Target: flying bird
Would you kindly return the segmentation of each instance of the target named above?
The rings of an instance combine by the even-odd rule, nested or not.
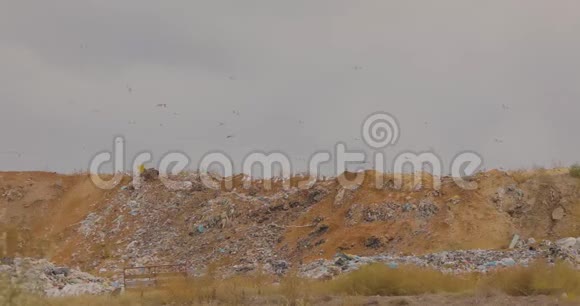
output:
[[[156,107],[165,108],[167,108],[167,104],[157,104]]]
[[[6,151],[4,152],[0,152],[0,154],[5,155],[15,155],[19,158],[23,155],[19,152],[15,151]]]
[[[233,135],[229,135],[225,138],[228,139],[232,138],[235,136]]]

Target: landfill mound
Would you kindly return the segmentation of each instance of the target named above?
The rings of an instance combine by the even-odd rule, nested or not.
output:
[[[518,241],[513,249],[503,250],[483,250],[479,249],[469,250],[444,251],[430,254],[418,255],[390,255],[384,254],[364,257],[339,253],[331,260],[320,259],[300,267],[300,275],[307,278],[318,279],[330,279],[341,274],[354,271],[365,265],[375,263],[382,263],[394,269],[401,265],[415,266],[453,274],[472,273],[485,273],[506,267],[520,266],[527,267],[538,261],[543,261],[549,263],[566,262],[574,266],[580,265],[580,239],[568,237],[554,242],[546,240],[537,243],[532,237],[527,241]]]
[[[94,294],[106,294],[112,292],[114,288],[107,280],[77,270],[64,267],[58,267],[44,259],[18,258],[8,260],[4,259],[0,265],[0,273],[3,290],[10,290],[10,288],[17,288],[22,289],[29,293],[42,295],[50,297],[69,296],[76,296]]]
[[[468,179],[479,186],[474,190],[461,189],[450,177],[443,177],[441,189],[433,189],[433,176],[422,174],[421,187],[407,175],[402,188],[394,188],[393,176],[367,171],[362,185],[343,186],[336,178],[317,181],[308,188],[297,188],[306,178],[297,176],[290,180],[291,188],[283,188],[283,181],[273,180],[271,189],[265,189],[263,180],[251,180],[242,175],[233,177],[233,189],[214,190],[204,187],[197,173],[185,173],[174,179],[188,182],[185,190],[170,190],[154,175],[150,175],[135,187],[127,176],[118,188],[107,190],[97,189],[86,174],[64,175],[53,173],[29,172],[0,173],[0,230],[5,239],[1,248],[7,257],[20,256],[43,257],[57,263],[115,279],[121,279],[123,267],[168,264],[186,264],[192,274],[202,274],[211,264],[225,275],[248,272],[258,268],[274,274],[326,260],[333,262],[336,253],[365,258],[376,256],[417,256],[448,251],[481,249],[488,250],[506,250],[516,233],[521,241],[556,241],[564,237],[580,237],[580,180],[570,176],[567,169],[505,172],[494,170],[478,174]],[[520,264],[516,255],[494,256],[489,262],[510,258]],[[381,189],[375,187],[376,176],[382,177],[384,185]],[[357,174],[345,173],[341,178],[352,179]]]

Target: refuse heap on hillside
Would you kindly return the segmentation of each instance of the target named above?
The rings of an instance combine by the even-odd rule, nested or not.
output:
[[[379,255],[367,257],[338,253],[333,260],[319,260],[300,267],[300,275],[307,278],[328,279],[343,273],[354,271],[365,265],[373,263],[383,263],[394,269],[402,265],[416,266],[433,269],[446,273],[451,273],[455,274],[475,272],[484,273],[503,267],[522,266],[526,267],[536,260],[544,260],[551,264],[560,261],[567,262],[578,268],[580,264],[580,238],[569,237],[553,242],[545,240],[537,244],[533,238],[518,243],[516,248],[508,250],[466,250],[446,251],[418,256]]]
[[[61,296],[74,296],[83,295],[106,294],[112,292],[115,288],[105,279],[96,277],[90,274],[73,269],[57,266],[44,259],[17,258],[11,259],[5,258],[0,264],[0,281],[3,285],[2,288],[19,288],[29,293],[43,295],[52,297]]]

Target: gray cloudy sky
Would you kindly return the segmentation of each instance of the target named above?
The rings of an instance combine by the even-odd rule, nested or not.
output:
[[[319,150],[329,150],[339,140],[356,150],[368,148],[360,142],[360,126],[365,117],[374,111],[386,111],[397,117],[402,131],[398,145],[385,150],[388,157],[405,150],[434,150],[447,162],[460,150],[474,150],[484,156],[486,168],[567,165],[580,159],[580,142],[577,137],[580,102],[580,1],[495,0],[489,1],[310,1],[172,1],[0,0],[0,169],[67,171],[87,168],[92,155],[111,148],[114,135],[125,135],[130,155],[150,149],[156,157],[169,150],[187,151],[195,164],[206,151],[221,150],[231,155],[237,165],[246,154],[255,150],[286,152],[299,161]],[[167,104],[167,108],[154,107],[160,103]]]

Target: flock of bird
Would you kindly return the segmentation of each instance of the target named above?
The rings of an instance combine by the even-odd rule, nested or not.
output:
[[[16,157],[21,158],[23,154],[17,151],[4,151],[0,153],[0,155],[7,155]],[[165,109],[169,106],[165,103],[160,103],[155,105],[155,107]],[[133,93],[133,88],[130,84],[126,84],[126,88],[129,94]],[[502,110],[507,111],[511,109],[508,105],[502,104],[501,106]],[[505,142],[501,139],[495,138],[492,140],[496,143],[501,144]],[[232,110],[232,114],[236,116],[240,116],[240,110]],[[218,121],[218,127],[222,127],[226,125],[226,123],[222,121]],[[130,125],[136,125],[138,121],[134,120],[130,120],[128,123]],[[224,137],[227,139],[231,139],[236,136],[233,134],[229,134]],[[353,67],[353,70],[362,70],[363,68],[357,65]],[[93,113],[98,113],[101,111],[97,109],[94,109],[90,111]],[[298,124],[302,126],[305,122],[302,120],[298,120]],[[233,81],[237,79],[233,76],[229,76],[228,79]],[[427,128],[430,122],[425,121],[424,124],[425,128]],[[180,114],[176,112],[171,113],[175,116]],[[360,141],[360,138],[354,138],[355,141]],[[86,45],[81,45],[81,48],[86,48]],[[159,126],[164,127],[163,123],[160,123]],[[74,103],[69,101],[69,105],[70,104]]]

